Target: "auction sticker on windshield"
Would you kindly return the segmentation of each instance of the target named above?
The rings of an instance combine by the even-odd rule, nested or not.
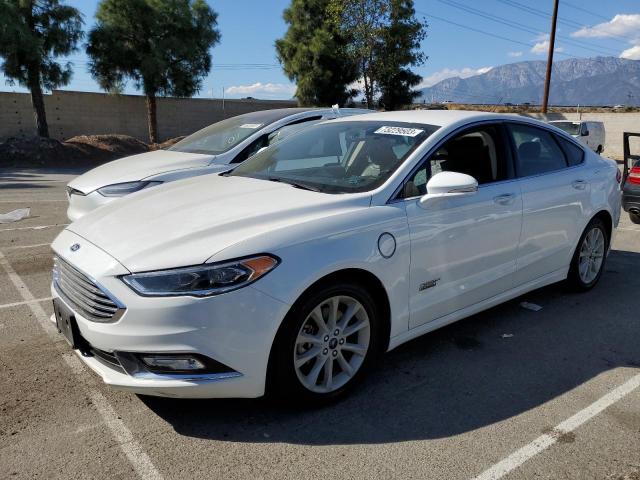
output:
[[[400,127],[390,126],[383,126],[379,128],[373,133],[380,134],[394,135],[414,137],[424,132],[424,130],[420,129]]]
[[[239,129],[240,128],[255,129],[256,129],[262,126],[262,124],[248,123],[246,124],[240,125]]]

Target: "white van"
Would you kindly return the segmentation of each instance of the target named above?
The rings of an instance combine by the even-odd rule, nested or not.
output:
[[[570,134],[579,141],[584,144],[597,153],[601,153],[604,151],[605,139],[605,132],[603,122],[597,121],[574,121],[559,120],[547,122],[561,129]]]

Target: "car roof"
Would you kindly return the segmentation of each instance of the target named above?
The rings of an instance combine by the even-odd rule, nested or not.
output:
[[[352,108],[343,108],[339,109],[327,108],[317,108],[294,107],[288,108],[261,110],[246,113],[235,116],[235,118],[240,118],[251,123],[269,124],[292,116],[296,116],[307,113],[313,115],[313,114],[322,115],[333,113],[340,114],[340,113],[357,114],[371,112],[371,110]]]
[[[457,123],[466,120],[481,120],[486,119],[491,120],[512,119],[515,117],[492,113],[474,111],[454,110],[408,110],[404,111],[378,112],[359,115],[352,117],[342,118],[334,120],[331,122],[348,121],[388,121],[414,123],[418,123],[441,126]]]

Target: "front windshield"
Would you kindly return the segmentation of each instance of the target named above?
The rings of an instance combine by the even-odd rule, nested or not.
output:
[[[551,124],[559,128],[567,133],[571,135],[578,135],[580,132],[580,125],[579,123],[569,122],[554,122]]]
[[[230,175],[249,177],[288,183],[327,193],[348,193],[369,191],[383,184],[389,177],[424,140],[440,127],[430,125],[383,121],[341,121],[324,123],[310,127],[277,143],[258,153],[237,167]]]
[[[262,123],[249,122],[242,116],[234,117],[218,122],[191,135],[178,142],[167,150],[189,153],[216,154],[224,153],[238,144],[264,126]]]

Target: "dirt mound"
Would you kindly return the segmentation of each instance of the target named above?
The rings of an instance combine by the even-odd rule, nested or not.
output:
[[[119,158],[149,151],[148,145],[135,138],[124,135],[92,135],[74,137],[65,141],[61,141],[39,137],[9,138],[4,143],[0,143],[0,168],[7,167],[36,168],[41,167],[72,167],[96,165]]]
[[[98,151],[105,155],[126,156],[149,151],[149,146],[145,143],[133,137],[125,135],[85,135],[68,138],[64,143],[71,145],[81,150],[92,151]]]
[[[177,137],[170,139],[169,139],[161,143],[153,144],[149,145],[149,149],[152,150],[167,149],[175,144],[185,138],[185,136],[179,136],[181,137]]]

